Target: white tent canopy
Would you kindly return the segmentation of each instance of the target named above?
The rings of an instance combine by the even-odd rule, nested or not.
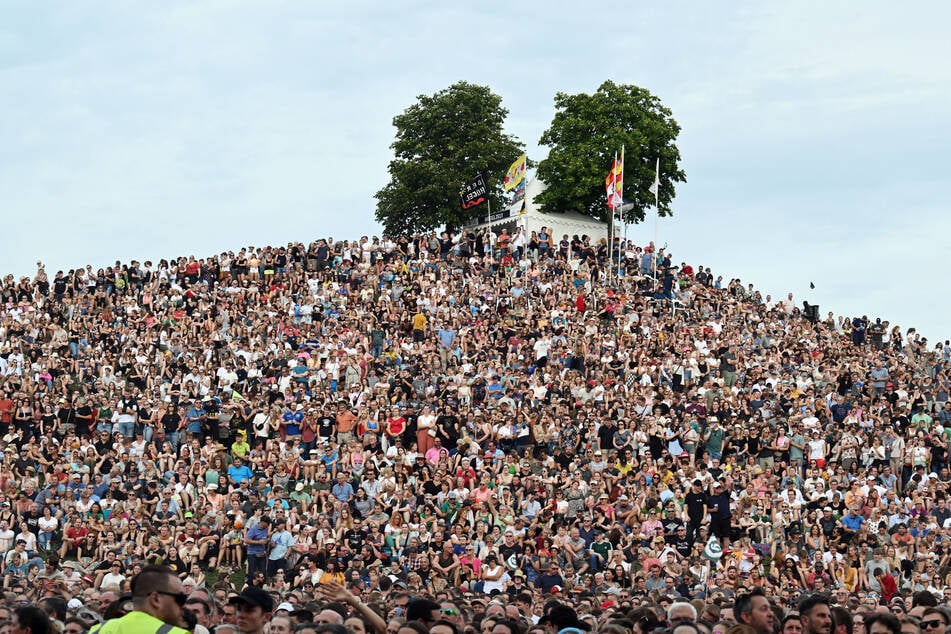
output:
[[[525,199],[525,214],[520,213],[522,205],[521,201],[511,204],[500,212],[477,218],[466,226],[471,229],[480,229],[505,225],[508,227],[523,226],[529,235],[533,232],[547,226],[556,244],[565,234],[569,237],[586,235],[590,237],[592,243],[607,239],[608,224],[591,217],[574,212],[542,213],[534,202],[534,198],[545,189],[546,185],[540,179],[535,179],[526,184]]]

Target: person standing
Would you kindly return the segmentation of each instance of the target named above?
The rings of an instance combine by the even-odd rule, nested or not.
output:
[[[282,519],[278,519],[275,523],[275,530],[270,537],[270,543],[271,547],[268,557],[268,576],[273,577],[277,570],[286,570],[287,566],[287,554],[291,548],[295,545],[295,540],[293,536],[286,528],[286,520]]]
[[[685,497],[685,505],[687,524],[687,537],[691,540],[696,541],[699,530],[708,512],[708,496],[706,492],[703,488],[703,482],[699,478],[692,481],[690,490]]]
[[[711,532],[719,539],[722,550],[728,550],[730,545],[732,524],[731,493],[718,479],[712,483],[707,505],[711,515]]]
[[[449,362],[453,354],[453,348],[456,337],[456,332],[451,323],[446,320],[437,331],[437,341],[441,367],[444,371],[448,368]]]
[[[188,634],[183,608],[188,597],[183,590],[182,580],[169,568],[164,566],[148,566],[140,571],[132,580],[131,591],[134,610],[123,616],[106,622],[90,629],[90,634],[122,634],[134,632],[148,634]]]
[[[267,574],[266,565],[266,552],[270,537],[270,518],[265,516],[260,518],[258,522],[248,528],[245,537],[245,541],[248,567],[247,576],[250,580],[254,578],[255,573]]]

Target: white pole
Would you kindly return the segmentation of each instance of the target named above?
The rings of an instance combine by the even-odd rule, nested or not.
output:
[[[653,185],[655,198],[654,240],[653,269],[654,282],[656,291],[657,279],[657,257],[659,254],[658,229],[659,211],[659,156],[656,161],[655,172],[655,180]]]
[[[607,195],[607,200],[610,212],[607,240],[607,252],[606,265],[607,267],[605,279],[609,281],[612,276],[612,268],[613,259],[611,249],[611,245],[613,240],[614,230],[615,209],[614,200],[614,190],[616,187],[616,178],[614,171],[617,164],[617,152],[611,167],[611,191],[606,191]]]

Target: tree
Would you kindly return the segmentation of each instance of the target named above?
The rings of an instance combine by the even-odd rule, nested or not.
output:
[[[549,155],[538,164],[537,174],[548,186],[535,200],[545,212],[575,211],[606,220],[609,216],[604,181],[616,153],[625,145],[623,196],[625,203],[632,203],[624,213],[625,221],[635,223],[644,221],[647,209],[654,206],[654,196],[650,189],[655,177],[656,160],[660,159],[659,209],[662,216],[671,216],[670,204],[675,194],[675,183],[686,181],[684,172],[679,168],[680,154],[675,142],[681,128],[658,98],[645,89],[631,85],[620,85],[606,80],[593,95],[558,93],[555,98],[556,113],[549,128],[542,135],[539,143],[550,148]]]
[[[465,211],[461,209],[459,195],[462,184],[481,172],[485,172],[493,208],[502,209],[501,179],[508,167],[524,150],[524,144],[502,131],[508,110],[501,106],[501,98],[486,87],[461,81],[431,96],[419,95],[416,103],[394,118],[396,138],[391,146],[395,157],[389,164],[390,182],[376,194],[377,204],[375,215],[387,235],[404,235],[441,227],[457,228],[474,215],[485,213],[485,205]]]

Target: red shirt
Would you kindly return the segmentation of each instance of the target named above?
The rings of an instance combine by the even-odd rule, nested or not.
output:
[[[891,599],[898,592],[897,583],[892,575],[885,573],[878,579],[882,592],[883,597],[887,604]]]
[[[12,422],[14,408],[14,404],[12,400],[8,398],[0,399],[0,422],[7,424]]]
[[[89,532],[88,528],[71,526],[66,532],[66,536],[70,541],[72,546],[76,546],[81,545]]]

